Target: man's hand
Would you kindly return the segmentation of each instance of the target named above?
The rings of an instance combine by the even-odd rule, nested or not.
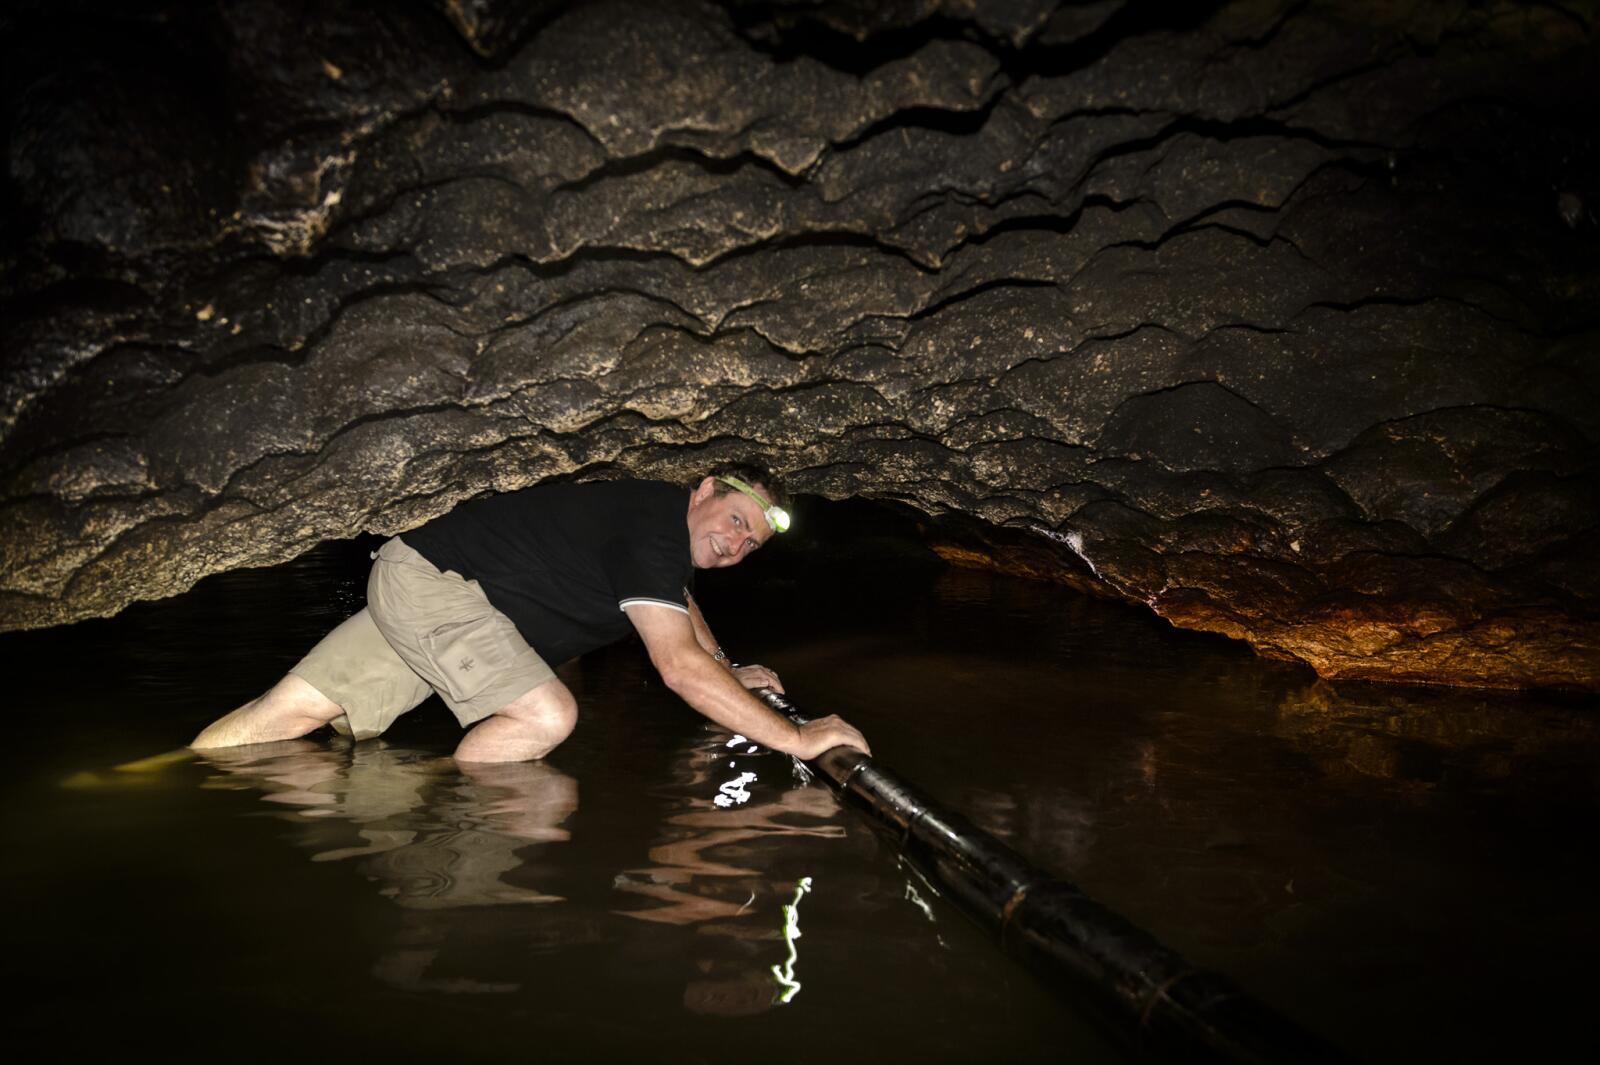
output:
[[[732,671],[735,677],[748,689],[770,688],[781,694],[785,691],[776,673],[766,667],[759,665],[736,666]]]
[[[830,715],[823,718],[815,719],[800,727],[801,748],[788,752],[803,760],[810,760],[833,747],[841,745],[856,748],[870,755],[871,751],[863,735],[855,728],[836,715]]]

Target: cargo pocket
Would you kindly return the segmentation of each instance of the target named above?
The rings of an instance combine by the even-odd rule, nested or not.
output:
[[[491,616],[443,625],[421,638],[420,643],[445,684],[446,694],[457,703],[467,702],[484,690],[506,663],[505,643],[496,618]]]

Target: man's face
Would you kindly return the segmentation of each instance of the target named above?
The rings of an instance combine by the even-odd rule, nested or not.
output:
[[[765,519],[762,506],[741,492],[732,491],[720,496],[715,494],[716,480],[707,476],[692,493],[687,517],[693,565],[699,568],[717,568],[735,565],[771,537],[772,531]],[[765,486],[758,483],[751,486],[764,499],[768,499]]]

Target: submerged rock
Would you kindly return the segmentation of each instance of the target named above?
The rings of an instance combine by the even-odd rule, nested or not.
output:
[[[1017,569],[1145,604],[1175,624],[1223,633],[1332,677],[1600,689],[1600,587],[1596,587],[1599,275],[1592,219],[1600,168],[1586,103],[1597,95],[1593,17],[1562,9],[1461,3],[1405,8],[1292,3],[1199,5],[1168,17],[1131,4],[452,3],[379,4],[347,0],[306,19],[296,4],[24,6],[9,18],[8,120],[4,378],[0,380],[0,624],[15,629],[116,612],[132,600],[178,593],[209,572],[288,559],[323,539],[405,530],[471,496],[557,478],[638,474],[687,479],[714,459],[767,451],[800,491],[901,501],[930,515],[948,558]]]

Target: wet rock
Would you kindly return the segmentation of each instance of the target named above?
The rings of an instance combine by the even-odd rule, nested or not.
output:
[[[1168,10],[1114,3],[622,3],[531,5],[479,0],[398,3],[163,5],[25,5],[8,34],[5,331],[0,393],[0,623],[12,628],[70,621],[184,589],[209,571],[288,559],[321,539],[410,528],[465,498],[557,477],[633,473],[687,479],[713,460],[765,449],[801,491],[895,500],[929,515],[928,535],[948,559],[1051,577],[1344,677],[1505,686],[1600,687],[1600,492],[1595,483],[1600,285],[1586,213],[1600,179],[1585,102],[1596,95],[1593,21],[1566,11],[1463,3],[1354,11],[1333,3],[1220,4]],[[1380,744],[1349,759],[1373,772],[1405,762]],[[93,44],[55,62],[84,25]]]
[[[1592,792],[1591,764],[1600,729],[1576,700],[1569,705],[1547,701],[1541,706],[1519,705],[1501,694],[1490,700],[1469,692],[1421,688],[1399,689],[1371,684],[1320,681],[1289,691],[1279,704],[1276,732],[1310,756],[1329,777],[1379,777],[1420,795],[1440,783],[1483,785],[1513,798],[1529,780],[1539,780],[1538,787],[1579,797]],[[1528,715],[1539,716],[1538,735],[1529,732]]]
[[[15,101],[7,162],[10,182],[22,194],[15,208],[38,218],[41,234],[55,244],[96,246],[112,253],[137,253],[200,241],[211,234],[232,205],[226,154],[212,148],[224,125],[209,102],[197,97],[194,86],[162,73],[134,79],[106,64],[88,63],[40,77]]]
[[[434,0],[434,5],[451,23],[473,50],[485,58],[498,58],[514,48],[516,43],[567,6],[563,0],[440,0]]]
[[[1288,428],[1246,400],[1213,381],[1184,383],[1171,389],[1130,397],[1113,412],[1097,441],[1100,451],[1142,459],[1148,458],[1174,470],[1218,470],[1228,472],[1247,472],[1291,465],[1297,456],[1291,443]]]

